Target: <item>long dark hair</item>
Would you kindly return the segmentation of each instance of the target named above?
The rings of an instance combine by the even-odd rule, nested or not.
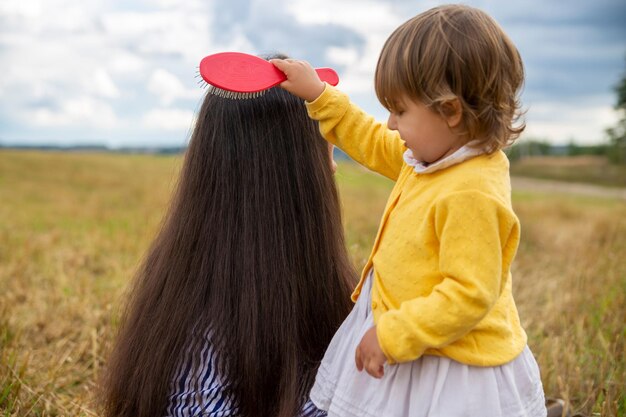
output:
[[[272,88],[259,98],[244,100],[225,99],[207,93],[198,116],[172,202],[161,229],[139,270],[103,380],[102,402],[105,416],[158,416],[164,414],[171,382],[181,353],[190,346],[198,352],[202,347],[195,328],[211,329],[211,344],[218,353],[220,373],[227,376],[230,392],[236,400],[241,416],[295,416],[308,395],[324,352],[334,333],[351,309],[349,294],[355,275],[345,248],[338,199],[326,143],[320,135],[316,123],[308,119],[303,101],[278,88]]]

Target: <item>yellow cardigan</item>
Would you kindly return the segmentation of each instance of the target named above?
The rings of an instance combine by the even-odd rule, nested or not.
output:
[[[469,365],[480,366],[497,366],[511,361],[523,350],[527,341],[512,295],[510,267],[518,246],[520,235],[519,222],[512,209],[508,159],[502,151],[478,156],[461,163],[427,174],[418,174],[402,160],[406,148],[397,132],[376,121],[350,102],[346,95],[327,85],[321,96],[307,105],[310,117],[319,121],[322,135],[364,166],[395,181],[395,185],[387,202],[372,251],[352,297],[353,301],[357,299],[368,271],[373,267],[372,308],[380,345],[390,363],[413,361],[424,354],[444,356]]]

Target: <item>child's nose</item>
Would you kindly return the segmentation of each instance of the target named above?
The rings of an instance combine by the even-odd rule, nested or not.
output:
[[[392,114],[394,113],[390,113],[387,123],[387,127],[392,130],[397,130],[397,126],[396,117]]]

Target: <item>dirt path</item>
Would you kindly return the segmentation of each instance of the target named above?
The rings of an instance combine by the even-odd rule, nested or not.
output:
[[[529,191],[547,193],[574,194],[602,198],[617,199],[626,201],[626,188],[619,188],[607,187],[589,184],[577,183],[571,183],[559,181],[537,179],[524,177],[512,177],[512,187],[514,191]]]

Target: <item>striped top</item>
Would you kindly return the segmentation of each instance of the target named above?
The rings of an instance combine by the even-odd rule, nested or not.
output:
[[[165,417],[189,417],[193,416],[216,417],[238,417],[238,409],[235,401],[226,391],[228,383],[217,371],[215,352],[207,337],[207,342],[200,353],[199,367],[193,368],[194,361],[191,354],[191,348],[187,349],[176,372],[175,376],[170,386],[170,393]],[[309,399],[304,405],[300,413],[296,417],[327,417],[326,412],[318,409]]]

